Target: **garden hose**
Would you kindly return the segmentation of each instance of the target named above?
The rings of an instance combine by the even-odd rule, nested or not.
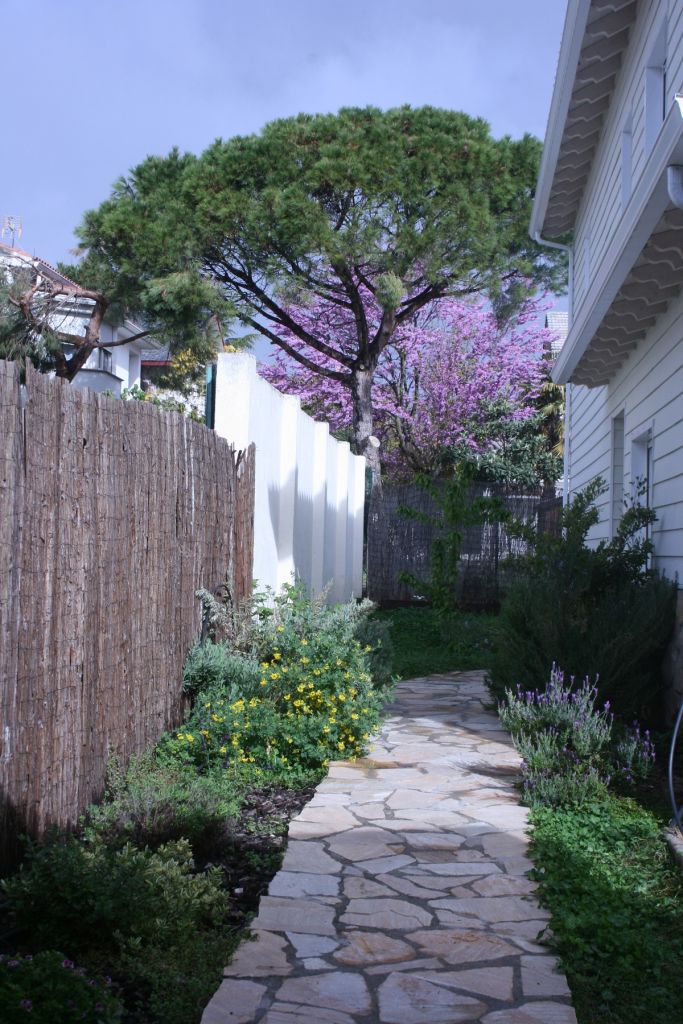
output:
[[[677,740],[683,718],[683,703],[681,703],[673,731],[669,756],[668,773],[669,794],[673,810],[673,825],[681,831],[681,821],[683,814],[683,805],[679,806],[677,805],[674,787],[674,758]]]

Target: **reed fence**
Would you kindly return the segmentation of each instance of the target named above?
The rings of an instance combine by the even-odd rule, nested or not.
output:
[[[208,428],[144,403],[113,400],[28,370],[25,388],[21,387],[17,365],[0,361],[0,862],[7,866],[16,855],[18,832],[39,836],[50,823],[67,828],[102,790],[108,758],[114,753],[124,762],[182,719],[181,670],[184,656],[201,624],[195,589],[227,579],[238,601],[250,595],[253,557],[254,447],[240,454]]]

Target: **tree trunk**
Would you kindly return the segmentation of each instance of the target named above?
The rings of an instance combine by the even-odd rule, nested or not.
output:
[[[374,367],[355,368],[352,372],[352,399],[353,409],[352,432],[352,449],[354,453],[365,456],[367,467],[372,471],[372,494],[381,492],[380,448],[373,435],[372,383],[374,372]]]

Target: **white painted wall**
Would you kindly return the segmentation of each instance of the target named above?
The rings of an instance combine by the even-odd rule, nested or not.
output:
[[[651,504],[659,516],[652,535],[655,548],[655,567],[672,579],[676,574],[683,583],[683,293],[657,321],[606,386],[592,389],[571,384],[570,424],[569,490],[573,495],[597,475],[601,475],[615,492],[621,487],[625,496],[632,494],[635,478],[638,474],[638,439],[650,430],[652,447],[652,479]],[[600,507],[601,520],[590,536],[594,542],[611,537],[616,524],[613,509],[619,493],[607,493]],[[614,470],[621,460],[618,438],[616,448],[612,420],[624,411],[623,450],[623,484]]]
[[[299,399],[282,394],[259,376],[254,356],[229,352],[218,357],[216,381],[215,431],[240,449],[253,442],[256,447],[255,475],[254,576],[260,583],[277,589],[297,575],[315,594],[330,583],[330,603],[361,596],[364,500],[365,496],[365,458],[350,453],[349,444],[330,437],[328,424],[317,422],[301,411]]]

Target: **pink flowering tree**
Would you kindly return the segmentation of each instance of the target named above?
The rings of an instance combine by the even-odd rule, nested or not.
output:
[[[503,426],[532,418],[537,412],[535,401],[547,373],[547,361],[543,359],[553,334],[539,325],[541,303],[527,299],[503,326],[490,308],[479,302],[445,298],[428,304],[396,329],[389,344],[381,352],[371,385],[372,428],[380,440],[383,469],[395,478],[420,472],[439,473],[446,451],[479,455],[490,445],[494,445]],[[333,431],[351,436],[353,425],[353,399],[351,390],[339,381],[309,369],[283,349],[277,349],[272,363],[261,367],[261,374],[282,392],[299,395],[305,407],[317,418],[329,420]],[[317,299],[291,308],[291,317],[341,352],[352,351],[356,337],[353,317],[344,309]],[[381,310],[371,294],[361,289],[366,320],[371,324],[381,319]],[[301,353],[305,345],[290,333],[281,329],[287,346]]]

